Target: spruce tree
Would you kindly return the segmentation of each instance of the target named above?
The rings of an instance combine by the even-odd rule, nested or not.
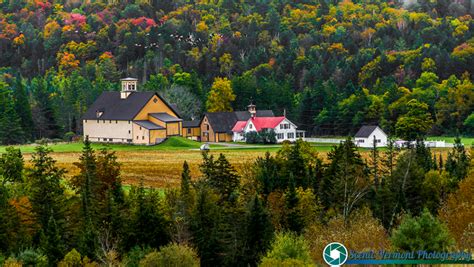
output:
[[[77,188],[81,198],[81,232],[79,238],[79,248],[81,253],[89,257],[93,257],[98,247],[97,227],[98,221],[98,205],[96,196],[96,192],[98,185],[96,170],[97,163],[94,151],[91,146],[91,144],[87,138],[84,142],[83,151],[81,156],[79,159],[80,161],[74,164],[80,169],[80,174],[73,178],[73,184],[75,188]]]
[[[210,176],[208,178],[208,182],[212,187],[216,189],[219,194],[221,195],[221,199],[224,201],[234,202],[236,200],[236,196],[237,190],[240,184],[239,177],[233,167],[228,161],[223,154],[220,154],[218,160],[213,163],[213,169]]]
[[[301,217],[300,213],[297,207],[298,205],[299,199],[296,191],[294,178],[290,173],[289,185],[287,191],[285,195],[285,208],[286,212],[285,225],[287,230],[292,231],[296,233],[300,233],[304,228],[303,221]]]
[[[26,89],[20,77],[18,76],[14,84],[13,89],[13,94],[15,106],[15,110],[18,115],[20,119],[20,123],[26,140],[31,140],[33,136],[34,127],[34,123],[32,117],[31,107]]]
[[[12,101],[13,97],[12,93],[8,87],[7,84],[0,80],[0,144],[16,144],[24,142],[24,133],[21,127],[21,121],[15,109],[14,101]]]
[[[462,143],[460,138],[456,136],[453,149],[448,153],[448,157],[446,161],[446,165],[445,167],[446,171],[458,181],[462,180],[467,176],[468,172],[469,164],[470,160]]]
[[[183,166],[183,170],[181,176],[181,195],[184,196],[189,195],[190,189],[191,178],[189,166],[187,162],[188,161],[184,161]]]
[[[33,93],[35,101],[33,108],[34,114],[33,118],[35,122],[36,132],[36,137],[43,138],[55,138],[60,136],[61,129],[57,122],[56,117],[55,110],[52,102],[50,98],[51,93],[49,89],[50,84],[43,78],[39,77],[35,77],[31,82],[31,89]]]
[[[243,263],[246,265],[257,266],[260,259],[267,250],[273,237],[273,230],[269,215],[258,196],[259,195],[255,195],[249,206],[246,221],[245,246],[243,255],[245,259]]]
[[[64,170],[56,166],[56,162],[49,154],[51,150],[42,146],[35,148],[35,152],[32,156],[32,165],[27,174],[28,181],[30,182],[30,199],[33,212],[39,225],[39,229],[37,236],[41,242],[41,248],[46,252],[48,257],[53,263],[60,259],[65,251],[63,250],[64,246],[65,222],[64,210],[65,204],[64,189],[60,182],[64,177]]]

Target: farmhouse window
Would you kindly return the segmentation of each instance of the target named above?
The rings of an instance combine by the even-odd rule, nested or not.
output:
[[[108,140],[111,142],[114,140],[111,138]]]
[[[209,129],[209,125],[207,123],[206,127],[208,131]]]
[[[366,141],[362,139],[361,140],[360,138],[359,143],[364,143]]]
[[[142,140],[144,140],[144,136],[142,136]]]
[[[87,120],[85,120],[85,123],[87,123]]]
[[[103,123],[105,123],[105,120],[103,120]]]
[[[97,119],[97,123],[100,123],[99,119],[98,121]]]
[[[140,130],[142,130],[142,127],[139,127]]]
[[[283,139],[284,138],[284,134],[282,133],[277,133],[277,139]]]
[[[252,129],[253,127],[253,125],[251,124],[249,124],[249,128]]]
[[[115,123],[117,124],[118,122],[116,119]]]
[[[139,137],[139,136],[137,136],[136,138],[138,141]]]
[[[376,139],[376,143],[381,143],[381,140],[380,139]]]
[[[294,133],[289,133],[287,134],[288,138],[294,138]]]
[[[187,130],[187,134],[191,134],[191,128],[188,128]]]
[[[129,130],[128,133],[131,134],[131,130]]]

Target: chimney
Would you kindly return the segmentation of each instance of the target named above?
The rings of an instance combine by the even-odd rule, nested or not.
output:
[[[255,106],[252,102],[249,106],[248,104],[248,112],[250,113],[251,117],[252,118],[256,117],[256,104]]]
[[[121,99],[126,99],[132,93],[137,91],[137,85],[138,79],[134,78],[123,78],[125,79],[121,79]]]

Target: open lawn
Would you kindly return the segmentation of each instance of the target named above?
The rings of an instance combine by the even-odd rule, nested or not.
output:
[[[122,166],[122,179],[125,185],[138,184],[142,179],[146,187],[157,187],[162,188],[179,186],[182,165],[185,160],[189,163],[191,170],[192,176],[196,178],[199,176],[199,165],[201,162],[201,152],[199,149],[201,143],[181,138],[171,138],[159,145],[154,146],[112,145],[92,144],[95,149],[107,147],[115,151]],[[219,145],[211,145],[211,154],[217,156],[222,152],[241,175],[248,168],[246,165],[250,164],[258,157],[263,157],[267,151],[274,155],[280,148],[279,144],[275,146],[237,147],[227,147]],[[67,170],[67,177],[72,177],[78,173],[78,169],[74,166],[74,162],[77,162],[82,149],[82,143],[70,143],[50,145],[53,150],[52,157],[56,159],[59,166]],[[19,146],[23,153],[28,166],[35,146],[31,145]],[[322,158],[325,159],[327,152],[331,150],[331,146],[327,144],[312,144],[317,150]],[[447,149],[435,149],[434,152],[443,154],[443,158],[446,158]],[[367,149],[360,149],[361,153],[364,157],[368,157],[369,154]],[[0,147],[0,153],[5,152],[5,147]]]

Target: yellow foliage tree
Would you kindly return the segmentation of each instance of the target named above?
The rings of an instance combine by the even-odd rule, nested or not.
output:
[[[233,111],[231,104],[235,99],[236,97],[233,91],[231,85],[231,81],[225,78],[216,77],[213,83],[207,99],[206,106],[208,112],[231,111]]]
[[[445,203],[442,207],[439,213],[440,219],[445,222],[452,236],[456,241],[458,247],[462,249],[470,248],[471,250],[474,249],[474,193],[474,171],[471,171],[470,175],[460,182],[458,190],[450,195]]]
[[[370,209],[364,208],[352,213],[349,223],[345,225],[343,216],[338,216],[331,219],[326,226],[318,222],[308,227],[305,233],[305,238],[309,244],[311,256],[316,263],[324,264],[321,253],[326,245],[336,240],[346,246],[348,250],[365,251],[373,250],[376,251],[383,249],[388,249],[390,246],[388,235],[380,222],[372,216]]]

